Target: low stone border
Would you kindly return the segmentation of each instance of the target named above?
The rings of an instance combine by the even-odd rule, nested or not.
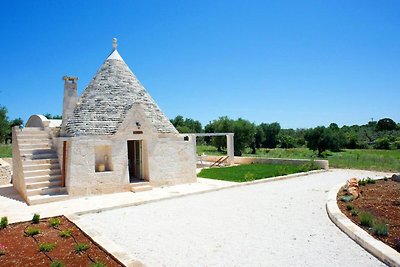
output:
[[[69,215],[64,215],[90,237],[96,244],[104,249],[119,261],[123,264],[128,267],[140,267],[145,266],[144,264],[130,256],[126,251],[117,245],[112,241],[108,239],[103,237],[100,233],[96,231],[89,225],[81,221],[79,216],[73,214]]]
[[[326,209],[329,217],[336,226],[337,226],[345,233],[362,247],[384,263],[390,266],[400,266],[400,253],[395,250],[384,243],[374,238],[368,233],[364,230],[355,224],[341,212],[337,204],[337,195],[342,186],[346,184],[338,184],[333,188],[329,191],[326,205]]]

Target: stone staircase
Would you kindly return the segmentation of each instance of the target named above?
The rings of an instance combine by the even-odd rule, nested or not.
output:
[[[61,186],[61,170],[56,151],[52,147],[52,142],[51,137],[48,131],[41,128],[28,127],[17,132],[18,143],[23,169],[23,173],[26,187],[27,201],[29,205],[39,204],[63,200],[69,197],[65,188]]]

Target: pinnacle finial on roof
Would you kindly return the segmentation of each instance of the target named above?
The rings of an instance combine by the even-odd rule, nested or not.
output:
[[[117,38],[114,38],[112,39],[114,51],[115,50],[117,49],[117,44],[118,46],[117,42]]]

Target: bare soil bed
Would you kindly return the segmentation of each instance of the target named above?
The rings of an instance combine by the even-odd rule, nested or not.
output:
[[[345,202],[339,199],[346,193],[342,190],[338,193],[337,202],[341,212],[347,216],[351,220],[375,237],[393,248],[400,252],[400,183],[393,181],[390,178],[386,180],[377,180],[375,184],[368,184],[360,186],[361,192],[361,196],[357,199],[353,200],[349,202]],[[359,215],[354,214],[356,213],[360,214],[362,212],[368,212],[374,216],[374,218],[383,222],[389,226],[389,230],[388,235],[380,236],[374,233],[372,227],[361,226]]]
[[[3,248],[3,253],[0,253],[0,266],[51,266],[51,262],[61,262],[63,266],[83,266],[85,267],[103,263],[99,266],[124,266],[111,255],[95,243],[82,231],[74,224],[65,217],[54,217],[59,220],[60,225],[52,226],[50,224],[51,218],[41,219],[39,223],[26,222],[10,224],[4,229],[0,229],[0,249]],[[43,244],[49,244],[50,251],[40,251],[40,245],[42,245],[42,250],[47,250]],[[70,231],[71,235],[62,237],[61,231]],[[32,228],[39,230],[40,233],[32,235]],[[80,244],[81,249],[76,247]]]

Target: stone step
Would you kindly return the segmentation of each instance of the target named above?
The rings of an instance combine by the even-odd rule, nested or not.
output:
[[[24,155],[25,154],[34,154],[32,155],[40,154],[44,154],[55,153],[57,152],[53,149],[49,148],[40,149],[24,148],[20,148],[20,154]]]
[[[44,181],[32,183],[26,183],[26,187],[28,190],[31,189],[36,189],[50,187],[60,187],[61,185],[61,180],[59,179],[51,181]]]
[[[48,181],[48,182],[55,181],[59,180],[60,182],[62,176],[58,174],[59,175],[50,174],[52,175],[43,175],[26,178],[25,177],[25,182],[26,184],[30,183],[34,183]]]
[[[28,204],[31,205],[35,205],[53,202],[66,200],[67,199],[69,198],[68,194],[65,193],[59,194],[45,195],[29,196],[28,199]]]
[[[53,152],[54,153],[38,154],[23,154],[20,156],[24,159],[29,160],[33,160],[50,159],[56,159],[58,158],[57,153]]]
[[[47,138],[36,138],[34,139],[18,139],[18,141],[19,145],[32,144],[36,144],[47,143],[45,144],[51,143],[51,139]]]
[[[54,163],[35,164],[29,165],[23,165],[23,170],[26,171],[42,170],[51,169],[60,169],[60,166],[58,162],[56,162]]]
[[[53,187],[47,187],[32,189],[27,189],[27,196],[44,195],[45,195],[63,194],[67,192],[66,187],[55,186]]]
[[[37,165],[40,164],[52,164],[59,163],[58,158],[53,158],[49,159],[26,159],[22,162],[23,164],[23,166]]]
[[[37,149],[40,150],[47,149],[51,149],[52,147],[52,143],[50,142],[44,143],[46,142],[38,143],[34,143],[30,142],[32,143],[28,143],[20,144],[19,146],[21,150],[33,150]]]
[[[153,187],[151,186],[149,182],[138,182],[136,183],[132,183],[131,186],[131,191],[137,193],[135,192],[140,192],[152,190]]]
[[[59,169],[50,169],[38,170],[24,171],[24,174],[25,178],[29,178],[38,176],[49,175],[61,175],[61,169],[57,168]]]
[[[18,139],[36,139],[41,138],[45,139],[50,137],[49,133],[47,132],[37,132],[39,133],[27,132],[29,133],[19,132],[21,133],[17,133]]]
[[[41,127],[26,127],[22,129],[22,132],[39,132],[37,131],[41,132],[44,132],[45,130]]]

